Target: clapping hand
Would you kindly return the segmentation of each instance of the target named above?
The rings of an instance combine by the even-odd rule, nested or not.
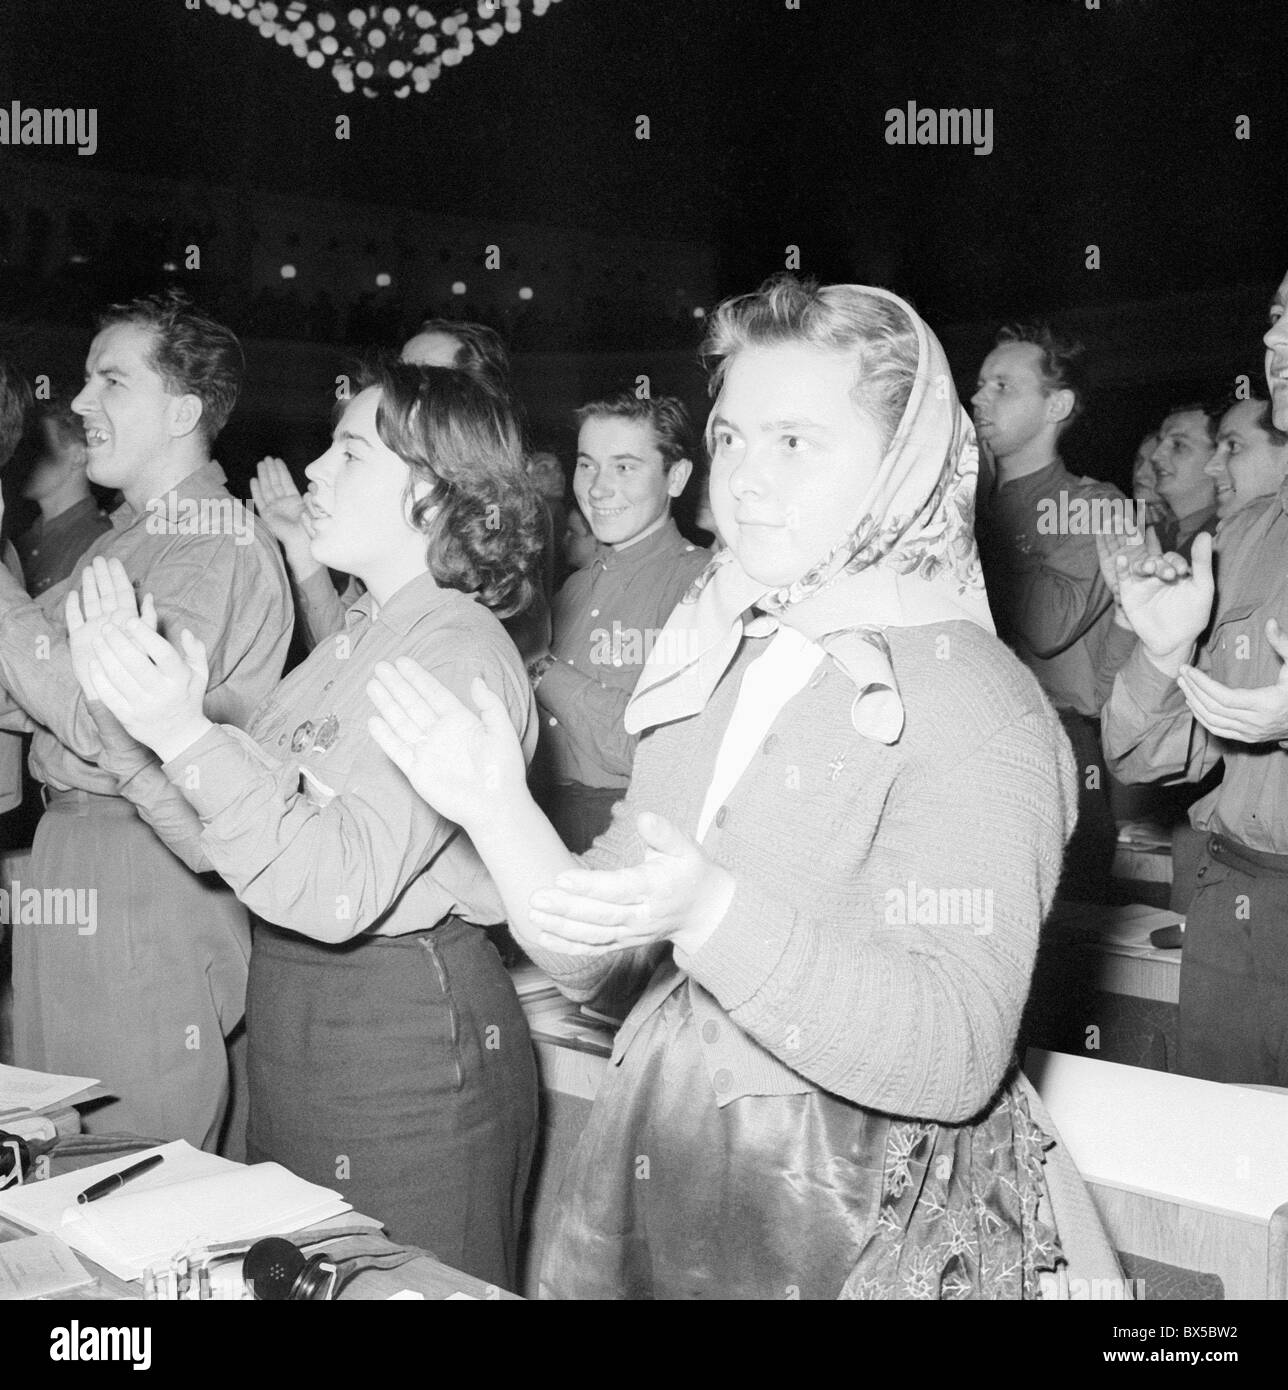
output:
[[[1211,536],[1202,533],[1195,538],[1190,565],[1179,554],[1150,553],[1132,560],[1121,552],[1114,557],[1118,581],[1118,601],[1127,622],[1137,634],[1152,664],[1173,677],[1192,654],[1193,644],[1206,626],[1211,613],[1214,591]]]
[[[133,586],[121,561],[115,558],[107,560],[100,556],[83,569],[80,593],[70,587],[65,602],[65,616],[73,671],[87,699],[93,701],[100,700],[91,673],[94,639],[107,624],[122,626],[131,618],[140,618],[140,613]],[[153,633],[159,628],[152,595],[146,595],[142,607],[142,621]]]
[[[393,665],[378,662],[366,690],[379,712],[368,721],[373,739],[402,771],[420,796],[443,816],[470,831],[494,810],[498,797],[525,795],[526,767],[522,747],[503,701],[479,677],[473,680],[470,693],[478,713],[468,708],[444,685],[411,658],[399,657]]]
[[[578,869],[565,871],[556,878],[554,886],[532,894],[529,920],[541,932],[540,943],[553,949],[601,952],[625,950],[668,939],[690,954],[696,952],[724,918],[736,884],[730,872],[710,858],[696,842],[660,815],[645,813],[638,816],[637,827],[647,848],[644,863],[631,868],[605,871]]]
[[[1288,663],[1288,637],[1273,617],[1264,625],[1267,641],[1282,663],[1274,685],[1252,688],[1229,687],[1191,665],[1182,665],[1178,677],[1178,683],[1196,720],[1214,734],[1227,739],[1250,744],[1277,742],[1288,739]]]
[[[304,500],[284,461],[274,457],[264,457],[257,466],[257,476],[250,479],[251,497],[259,514],[282,545],[293,570],[315,566],[310,549],[310,538],[304,524]]]
[[[135,740],[150,746],[164,762],[200,738],[210,726],[201,709],[209,678],[205,646],[185,628],[180,635],[182,654],[155,630],[155,613],[148,598],[144,600],[144,617],[126,616],[119,622],[103,622],[92,632],[86,678],[82,683],[97,696]],[[144,620],[151,614],[152,626]]]

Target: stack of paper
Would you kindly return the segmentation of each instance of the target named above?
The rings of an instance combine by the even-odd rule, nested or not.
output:
[[[336,1192],[304,1181],[277,1164],[241,1165],[195,1149],[182,1140],[0,1194],[0,1213],[35,1231],[56,1234],[70,1246],[124,1280],[140,1279],[147,1267],[165,1263],[182,1250],[294,1232],[351,1209]],[[163,1162],[112,1194],[81,1206],[76,1197],[92,1184],[153,1154],[161,1154]]]
[[[0,1064],[0,1122],[13,1114],[43,1113],[73,1105],[106,1094],[96,1078],[56,1075]]]

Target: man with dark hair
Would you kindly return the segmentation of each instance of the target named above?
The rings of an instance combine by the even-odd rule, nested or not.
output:
[[[245,911],[221,884],[191,873],[140,818],[109,771],[102,734],[70,664],[65,617],[66,595],[80,580],[77,572],[33,600],[9,576],[0,573],[0,714],[6,726],[34,730],[31,771],[45,786],[46,813],[37,829],[27,884],[41,910],[24,914],[14,928],[14,1033],[16,1061],[38,1069],[99,1077],[116,1100],[87,1114],[87,1127],[214,1146],[228,1101],[228,1067],[224,1040],[242,1018],[250,935]],[[87,564],[119,558],[141,595],[152,595],[160,630],[175,640],[185,627],[207,647],[210,671],[205,711],[214,720],[241,726],[279,678],[292,626],[289,590],[276,546],[230,494],[209,449],[235,403],[242,373],[242,349],[232,333],[171,294],[109,308],[89,349],[84,387],[71,405],[84,424],[90,480],[124,493],[110,526],[83,557]]]
[[[981,368],[972,406],[980,445],[993,459],[997,482],[993,497],[980,503],[980,530],[990,601],[1000,634],[1034,673],[1059,713],[1080,765],[1079,826],[1066,854],[1065,894],[1099,893],[1111,866],[1117,832],[1110,808],[1097,720],[1113,672],[1103,675],[1112,625],[1113,596],[1101,574],[1095,531],[1113,522],[1115,511],[1126,521],[1124,496],[1111,484],[1070,474],[1059,455],[1059,438],[1083,409],[1085,394],[1081,344],[1055,334],[1047,324],[1003,327]]]
[[[1198,782],[1220,764],[1221,782],[1190,808],[1190,823],[1205,841],[1190,882],[1179,986],[1179,1069],[1187,1074],[1230,1083],[1288,1085],[1288,489],[1269,490],[1277,466],[1271,452],[1247,470],[1231,455],[1210,470],[1226,487],[1217,537],[1219,592],[1214,593],[1211,539],[1198,536],[1189,566],[1175,555],[1119,563],[1120,607],[1139,639],[1117,677],[1102,716],[1106,753],[1116,774],[1126,781]],[[1270,429],[1288,435],[1288,280],[1286,275],[1272,301],[1264,364],[1271,400]],[[1259,403],[1244,402],[1222,418],[1220,455],[1255,441],[1250,426],[1272,446]]]
[[[87,475],[87,453],[84,431],[79,417],[70,409],[71,394],[61,394],[36,406],[34,435],[35,455],[23,481],[23,496],[39,505],[40,516],[15,542],[28,592],[34,597],[73,573],[80,557],[110,525],[93,497]]]
[[[1253,398],[1233,401],[1220,417],[1216,432],[1217,446],[1205,469],[1215,485],[1216,517],[1223,523],[1260,499],[1271,497],[1281,489],[1288,474],[1288,432],[1277,429],[1273,423],[1271,403],[1267,399]]]
[[[1188,560],[1196,536],[1201,533],[1211,534],[1216,530],[1217,518],[1213,481],[1206,469],[1216,448],[1218,414],[1200,402],[1171,407],[1159,428],[1158,441],[1152,456],[1157,490],[1173,515],[1158,527],[1158,539],[1163,550],[1179,553]]]
[[[574,854],[587,848],[611,820],[611,809],[628,785],[637,739],[624,730],[624,710],[649,652],[676,603],[710,559],[710,553],[683,540],[670,515],[671,503],[682,493],[692,471],[693,444],[687,410],[673,397],[638,397],[630,390],[579,408],[578,453],[573,482],[575,498],[598,543],[594,562],[570,575],[554,599],[552,648],[528,664],[542,719],[542,772],[549,781],[548,811],[556,828]]]

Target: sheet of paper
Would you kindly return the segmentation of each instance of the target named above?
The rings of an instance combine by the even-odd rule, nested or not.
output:
[[[148,1265],[168,1259],[186,1245],[235,1241],[267,1234],[288,1234],[351,1209],[335,1192],[303,1181],[274,1163],[247,1167],[193,1148],[184,1141],[175,1142],[0,1194],[0,1213],[35,1231],[55,1233],[74,1249],[125,1280],[139,1279]],[[164,1161],[119,1191],[90,1204],[78,1205],[77,1196],[92,1184],[155,1153]]]
[[[67,1100],[88,1089],[99,1085],[99,1079],[51,1074],[0,1064],[0,1114],[16,1111],[39,1110]]]
[[[43,1234],[0,1243],[0,1301],[27,1300],[59,1293],[93,1284],[93,1279],[65,1243],[53,1235]]]

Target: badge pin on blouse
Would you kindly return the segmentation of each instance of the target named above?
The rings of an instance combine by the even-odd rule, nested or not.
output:
[[[297,753],[304,751],[306,747],[310,745],[314,732],[314,726],[311,721],[306,721],[297,727],[292,736],[290,746],[292,752]]]
[[[331,714],[319,726],[314,737],[313,747],[312,751],[316,753],[325,753],[335,744],[338,738],[340,726],[338,718],[335,714]]]

